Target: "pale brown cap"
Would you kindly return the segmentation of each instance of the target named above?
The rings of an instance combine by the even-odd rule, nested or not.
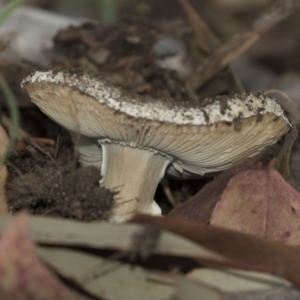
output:
[[[163,100],[144,97],[124,90],[103,79],[82,71],[64,70],[57,71],[36,72],[24,79],[21,86],[26,89],[33,101],[48,116],[67,129],[95,139],[100,143],[106,142],[117,143],[156,152],[171,158],[172,164],[168,170],[170,174],[177,176],[197,174],[202,175],[206,173],[220,171],[259,153],[267,146],[273,144],[289,131],[291,126],[282,109],[275,101],[258,93],[247,93],[239,95],[224,96],[191,103],[179,103],[173,104]]]

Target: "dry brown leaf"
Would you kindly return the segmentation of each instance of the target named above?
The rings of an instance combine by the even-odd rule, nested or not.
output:
[[[278,242],[265,240],[243,233],[235,231],[188,221],[175,218],[167,217],[163,218],[146,215],[136,215],[132,221],[141,224],[150,224],[160,226],[164,229],[185,237],[207,248],[237,260],[242,261],[247,264],[241,264],[238,268],[258,271],[266,271],[270,273],[279,275],[289,280],[300,288],[300,258],[299,260],[300,247],[284,245]],[[223,265],[230,268],[230,263]],[[235,264],[236,269],[238,264]]]
[[[175,234],[163,231],[158,236],[146,228],[152,226],[142,226],[135,224],[128,224],[121,226],[104,222],[90,222],[90,223],[47,217],[37,217],[31,216],[29,220],[30,237],[37,243],[41,243],[44,245],[58,245],[63,247],[76,248],[80,248],[93,249],[93,253],[100,255],[99,256],[117,253],[122,257],[126,257],[132,262],[133,260],[142,261],[147,260],[148,256],[155,256],[154,260],[160,263],[152,265],[152,268],[165,269],[173,268],[174,266],[186,269],[197,267],[203,262],[226,263],[228,258],[198,245],[191,241]],[[0,232],[2,232],[6,224],[13,218],[6,216],[0,216]]]
[[[267,168],[262,171],[245,171],[238,174],[231,179],[228,184],[214,210],[211,220],[212,225],[228,228],[255,235],[258,237],[275,240],[292,245],[300,245],[300,221],[299,217],[300,211],[300,196],[298,192],[288,184],[274,168],[276,160],[272,160]]]
[[[145,268],[138,266],[113,260],[113,259],[102,258],[90,253],[86,253],[82,251],[67,248],[57,247],[39,247],[39,253],[43,260],[62,277],[66,280],[70,280],[90,295],[98,299],[121,300],[119,299],[138,300],[165,300],[174,293],[174,278],[175,274],[171,274],[163,272],[154,272]]]
[[[25,216],[19,216],[4,230],[0,242],[0,291],[1,299],[5,299],[24,300],[28,299],[37,300],[53,300],[51,299],[61,300],[78,299],[75,295],[60,283],[51,272],[44,267],[39,260],[33,243],[30,239],[27,228],[28,226],[28,221]]]

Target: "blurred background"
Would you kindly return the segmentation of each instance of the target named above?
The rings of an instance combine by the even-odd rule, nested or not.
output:
[[[137,11],[153,18],[159,18],[171,19],[185,16],[177,0],[150,0],[146,1],[136,0],[26,0],[25,4],[34,6],[70,16],[75,17],[99,18],[106,23],[112,23],[116,22],[123,16],[127,14],[131,15]],[[244,0],[191,0],[190,2],[194,7],[208,23],[214,29],[224,38],[241,28],[241,24],[245,25],[250,22],[253,16],[270,5],[275,0],[254,0],[250,1]],[[1,0],[4,4],[10,2]]]

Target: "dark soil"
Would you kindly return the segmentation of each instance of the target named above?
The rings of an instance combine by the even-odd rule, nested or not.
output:
[[[11,156],[9,160],[10,177],[7,184],[7,195],[9,208],[12,213],[18,212],[23,209],[29,210],[33,214],[38,214],[65,217],[89,221],[93,220],[106,219],[113,202],[114,194],[108,190],[99,186],[100,174],[99,170],[94,167],[79,168],[74,158],[70,148],[64,148],[60,153],[59,158],[53,162],[49,159],[42,158],[38,158],[35,149],[18,151]]]

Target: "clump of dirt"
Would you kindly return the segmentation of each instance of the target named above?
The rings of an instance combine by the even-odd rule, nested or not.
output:
[[[24,175],[31,173],[34,168],[37,167],[42,168],[44,167],[46,163],[46,159],[44,158],[38,158],[37,155],[34,155],[30,148],[28,148],[18,151],[14,151],[10,156],[8,160],[9,178],[9,180],[13,180],[13,178],[21,174]]]
[[[39,161],[30,154],[27,150],[22,150],[17,157],[14,157],[14,167],[19,169],[19,175],[9,180],[6,188],[9,208],[12,213],[25,209],[29,210],[31,214],[39,214],[84,220],[86,221],[106,219],[113,203],[114,193],[109,190],[99,186],[100,174],[99,170],[94,167],[79,168],[73,158],[65,161],[58,160],[54,163],[49,160]],[[22,166],[18,163],[22,161]]]

